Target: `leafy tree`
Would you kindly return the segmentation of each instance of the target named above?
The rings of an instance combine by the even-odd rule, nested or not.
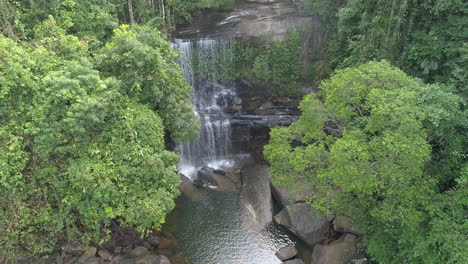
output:
[[[135,32],[126,31],[124,26],[119,33],[128,35],[115,38],[103,52],[101,64],[119,48],[117,43],[129,45],[124,58],[146,58],[147,66],[155,67],[142,73],[154,74],[155,81],[151,82],[151,77],[137,77],[133,71],[133,80],[128,80],[124,72],[115,71],[116,78],[108,72],[104,76],[93,67],[92,61],[87,55],[87,45],[74,36],[67,35],[52,17],[35,28],[35,39],[26,45],[0,35],[0,182],[0,192],[4,194],[0,200],[0,254],[9,256],[20,246],[32,253],[52,252],[64,241],[84,242],[100,242],[110,230],[111,223],[135,226],[140,232],[161,227],[167,213],[173,209],[180,179],[176,173],[177,155],[165,149],[164,140],[166,129],[179,129],[174,135],[186,139],[195,134],[191,129],[198,131],[190,100],[189,88],[173,60],[175,55],[159,32],[145,28],[138,31],[142,40],[152,41],[153,46],[131,39],[132,43],[126,41],[129,36],[138,36]],[[126,85],[142,81],[142,93],[129,89]],[[124,69],[124,60],[119,60],[115,63]]]
[[[172,49],[161,33],[148,27],[136,25],[132,27],[123,26],[115,30],[115,35],[97,58],[100,69],[108,76],[116,76],[122,83],[122,93],[139,99],[141,103],[146,104],[161,115],[164,124],[175,140],[183,141],[197,136],[198,119],[194,115],[190,98],[191,89],[186,80],[182,77],[180,67],[175,63],[176,54]]]
[[[431,158],[431,148],[427,140],[429,135],[433,136],[459,122],[460,110],[459,105],[461,99],[434,86],[429,87],[405,74],[400,70],[391,66],[387,61],[367,63],[358,67],[336,71],[332,78],[322,82],[320,95],[308,94],[300,107],[303,114],[298,122],[288,127],[277,128],[272,131],[270,143],[265,148],[265,156],[271,164],[271,173],[273,182],[297,191],[303,188],[314,188],[307,202],[326,214],[335,213],[344,214],[352,218],[354,222],[365,234],[368,252],[381,263],[462,263],[466,261],[466,249],[460,244],[453,253],[447,249],[455,244],[455,240],[444,240],[448,232],[458,238],[466,238],[466,218],[456,219],[463,227],[451,230],[450,215],[461,216],[466,209],[467,197],[463,196],[462,185],[446,193],[436,193],[437,177],[427,173],[426,164]],[[438,100],[424,94],[432,89],[449,97]],[[461,200],[459,205],[453,207],[444,203],[452,199],[451,195],[458,196]],[[452,165],[452,171],[460,171],[464,161]],[[438,203],[432,205],[430,198],[436,194]],[[425,247],[425,255],[419,254],[417,247]]]
[[[385,1],[350,0],[346,1],[330,0],[322,0],[318,1],[304,0],[305,7],[314,6],[314,12],[326,17],[333,26],[328,26],[335,32],[334,36],[329,38],[329,57],[333,59],[333,68],[339,68],[359,65],[373,59],[386,59],[398,66],[409,74],[422,78],[427,82],[439,82],[456,87],[459,93],[466,97],[466,71],[461,70],[468,62],[466,42],[466,35],[468,2],[460,0],[439,1],[431,0],[417,1],[407,0]]]

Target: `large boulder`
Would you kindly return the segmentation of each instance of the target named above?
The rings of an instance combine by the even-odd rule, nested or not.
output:
[[[268,176],[268,167],[263,165],[250,165],[243,168],[241,173],[242,181],[241,194],[240,192],[241,211],[243,218],[252,223],[257,227],[262,228],[266,226],[273,221],[273,204],[271,195],[270,184]]]
[[[278,224],[282,225],[294,233],[306,243],[310,246],[312,246],[327,239],[330,227],[330,223],[329,219],[320,216],[317,211],[307,204],[305,203],[296,203],[291,205],[287,205],[280,213],[281,217],[274,216]],[[289,216],[289,219],[285,216]]]
[[[357,237],[352,234],[344,234],[337,240],[333,242],[328,245],[322,245],[318,244],[314,246],[312,256],[312,260],[311,264],[346,264],[350,262],[356,253],[356,241]]]
[[[203,166],[198,172],[194,184],[199,187],[206,187],[220,192],[231,193],[239,193],[241,181],[240,180],[240,173],[234,169],[230,169],[229,171],[224,171],[219,169],[215,169],[207,166]]]
[[[295,246],[291,245],[289,245],[279,249],[276,253],[276,255],[281,261],[285,261],[294,258],[298,253],[298,251]]]
[[[293,192],[290,191],[280,187],[271,184],[272,193],[273,197],[275,200],[282,208],[288,205],[291,205],[297,203],[304,202],[307,200],[307,196],[312,192],[312,189],[308,187],[301,190],[297,190]]]
[[[290,230],[292,229],[292,225],[287,209],[284,209],[274,216],[274,221],[278,224],[283,226]]]
[[[360,232],[352,226],[352,222],[350,218],[343,216],[338,216],[334,219],[333,224],[334,230],[341,233],[352,233],[358,235],[360,234]]]

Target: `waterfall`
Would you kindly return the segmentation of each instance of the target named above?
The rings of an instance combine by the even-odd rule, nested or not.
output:
[[[196,168],[204,164],[209,164],[215,167],[218,163],[226,162],[227,155],[231,154],[231,122],[230,124],[231,115],[225,112],[231,105],[240,103],[240,98],[237,96],[234,88],[230,86],[222,85],[220,81],[226,76],[226,69],[230,68],[233,62],[232,50],[233,48],[232,41],[228,39],[217,40],[213,39],[185,40],[179,39],[175,39],[172,47],[180,53],[178,62],[182,70],[183,75],[188,81],[192,87],[192,100],[194,107],[195,114],[199,119],[201,124],[200,137],[196,140],[177,146],[177,150],[182,157],[179,169],[183,174],[190,177],[194,172]]]

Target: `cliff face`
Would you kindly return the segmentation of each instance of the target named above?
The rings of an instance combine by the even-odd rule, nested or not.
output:
[[[301,58],[303,66],[302,79],[309,79],[309,66],[318,59],[318,51],[322,48],[324,29],[318,17],[306,15],[294,0],[238,0],[229,10],[206,10],[201,15],[194,17],[190,24],[179,25],[177,31],[172,35],[176,39],[195,42],[212,39],[217,43],[228,42],[233,39],[246,39],[263,36],[269,38],[273,41],[282,41],[287,40],[292,30],[296,31],[300,34]],[[232,84],[236,93],[236,98],[227,98],[221,107],[225,113],[229,115],[232,129],[231,137],[233,152],[242,153],[248,152],[254,155],[258,160],[262,160],[262,149],[269,139],[269,132],[272,127],[289,125],[297,120],[299,113],[298,109],[299,101],[283,97],[277,97],[270,95],[271,87],[260,86],[246,80],[237,80]],[[206,47],[199,44],[192,47],[203,52],[208,51],[214,53],[206,57],[221,56],[215,52],[220,49],[219,45]],[[201,65],[209,69],[214,68],[214,72],[218,71],[219,65]],[[223,46],[222,50],[230,50]],[[217,60],[208,61],[212,64]],[[197,70],[203,72],[208,70]]]
[[[323,28],[318,17],[306,15],[300,7],[292,0],[253,0],[248,1],[239,1],[229,10],[218,10],[206,11],[201,15],[193,18],[192,24],[180,25],[174,35],[177,38],[216,38],[225,37],[234,38],[252,36],[271,36],[273,40],[285,40],[292,29],[295,29],[300,32],[307,31],[314,32],[315,43],[320,42],[320,32],[323,32]]]

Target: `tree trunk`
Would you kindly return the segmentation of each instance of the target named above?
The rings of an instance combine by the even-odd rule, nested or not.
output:
[[[132,0],[128,0],[127,3],[128,1],[128,8],[129,14],[130,24],[135,24],[134,16],[133,11],[133,5]]]

